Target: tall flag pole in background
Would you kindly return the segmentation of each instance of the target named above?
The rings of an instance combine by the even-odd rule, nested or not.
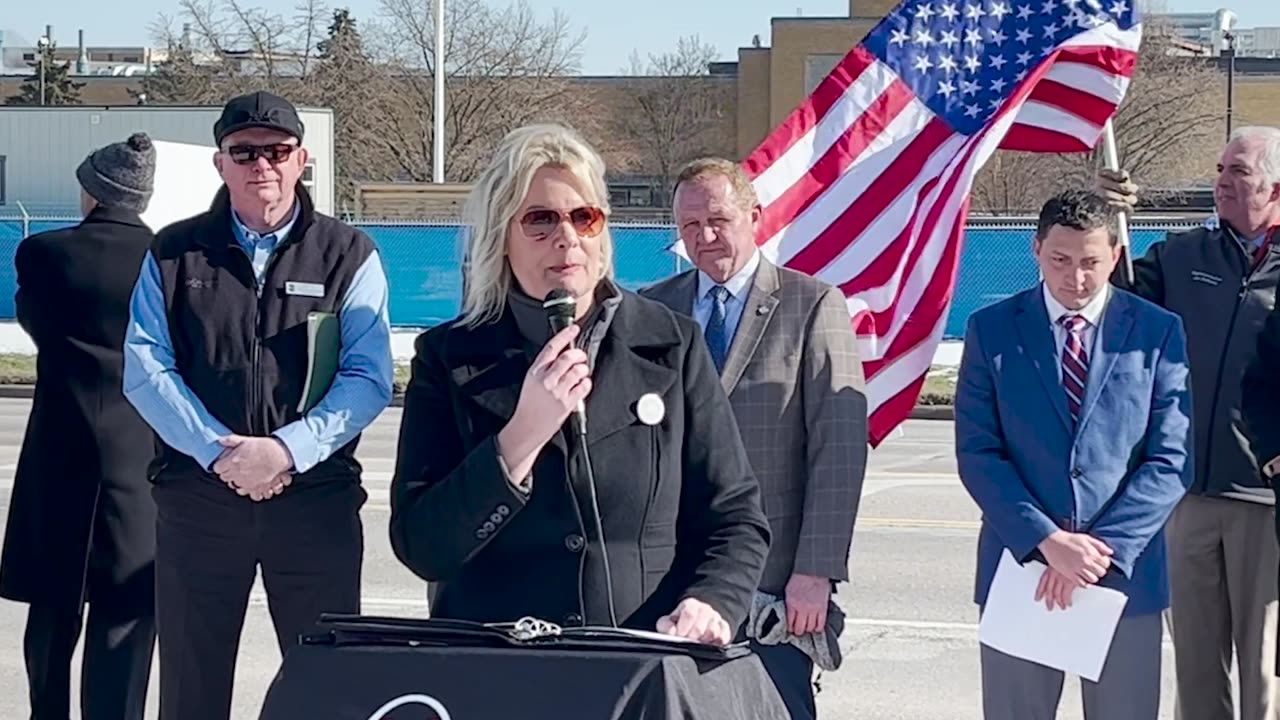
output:
[[[906,0],[855,46],[809,96],[742,162],[764,206],[758,242],[768,259],[836,285],[845,293],[863,353],[870,413],[870,443],[876,447],[907,417],[919,395],[945,327],[963,239],[972,184],[976,174],[997,148],[1043,153],[1090,152],[1096,145],[1127,91],[1136,62],[1142,30],[1137,10],[1122,0]]]

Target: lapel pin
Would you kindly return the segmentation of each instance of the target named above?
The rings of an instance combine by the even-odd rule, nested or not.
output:
[[[763,306],[758,306],[756,309],[756,315],[764,315],[769,312],[768,308]]]
[[[638,418],[646,425],[653,426],[661,422],[665,414],[665,405],[661,397],[655,393],[646,393],[639,398],[636,407],[636,413]]]

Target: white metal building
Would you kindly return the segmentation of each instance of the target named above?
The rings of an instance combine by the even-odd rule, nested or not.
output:
[[[212,163],[213,127],[221,112],[221,107],[155,106],[60,106],[54,107],[0,106],[0,216],[21,215],[20,207],[33,216],[79,216],[79,187],[73,171],[92,149],[125,139],[134,132],[145,131],[155,140],[209,146]],[[333,115],[330,109],[298,108],[305,128],[304,144],[310,156],[303,180],[309,189],[319,212],[334,215],[334,146]]]

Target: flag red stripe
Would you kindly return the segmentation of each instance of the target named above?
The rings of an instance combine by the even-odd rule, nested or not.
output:
[[[913,97],[911,91],[899,80],[895,80],[841,135],[828,151],[810,168],[809,172],[799,178],[779,197],[766,208],[757,235],[757,242],[764,244],[809,207],[852,166],[854,162],[910,103]]]
[[[1077,152],[1086,152],[1092,149],[1075,136],[1040,127],[1015,123],[999,145],[1002,149],[1019,151],[1064,153]]]
[[[1037,85],[1029,99],[1040,101],[1054,106],[1079,117],[1099,127],[1105,124],[1114,113],[1116,108],[1115,104],[1088,92],[1045,78]]]
[[[877,62],[876,57],[859,44],[851,50],[805,101],[800,104],[741,164],[752,181],[782,156],[798,141],[817,126],[821,120],[865,71]]]
[[[837,220],[787,262],[787,266],[806,274],[815,275],[854,242],[880,214],[912,184],[918,180],[919,169],[939,147],[951,139],[953,133],[943,121],[934,118],[913,138],[909,144],[863,193],[853,200]]]
[[[901,391],[881,404],[870,413],[868,424],[868,439],[871,447],[878,447],[881,443],[902,421],[908,417],[914,408],[926,378],[923,373],[919,378],[907,386]]]
[[[1127,77],[1133,77],[1138,59],[1137,53],[1123,48],[1111,46],[1073,46],[1061,50],[1057,57],[1056,62],[1073,62],[1092,66],[1112,75]]]

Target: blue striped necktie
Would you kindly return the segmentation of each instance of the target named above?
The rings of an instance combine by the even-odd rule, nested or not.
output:
[[[1087,324],[1087,320],[1078,314],[1064,315],[1059,321],[1067,331],[1066,341],[1063,348],[1062,359],[1062,379],[1066,395],[1067,405],[1074,422],[1078,424],[1081,407],[1083,403],[1085,386],[1088,373],[1088,357],[1082,341],[1082,333]]]
[[[728,348],[726,325],[727,310],[726,305],[729,293],[723,286],[717,285],[708,290],[708,295],[713,301],[712,311],[705,332],[705,337],[718,373],[722,371],[727,358]]]

